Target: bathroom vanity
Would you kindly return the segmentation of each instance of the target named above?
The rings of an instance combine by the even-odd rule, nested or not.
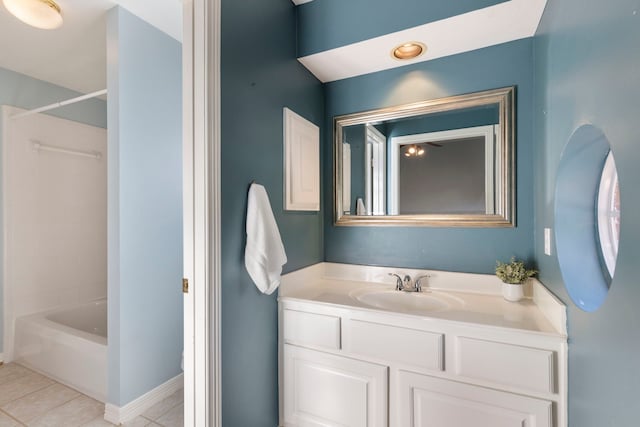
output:
[[[279,299],[280,391],[280,426],[455,427],[509,427],[513,426],[558,427],[567,426],[567,344],[565,307],[534,279],[527,287],[528,298],[518,303],[506,302],[500,294],[500,281],[492,275],[486,275],[321,263],[284,276]],[[429,274],[420,294],[395,290],[395,280],[388,273],[408,274],[412,277]]]

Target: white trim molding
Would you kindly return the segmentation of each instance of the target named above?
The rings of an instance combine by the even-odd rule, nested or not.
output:
[[[221,239],[220,212],[220,0],[184,0],[183,72],[184,120],[183,150],[184,160],[184,278],[188,280],[188,290],[184,295],[184,331],[185,425],[221,427],[220,371],[220,243]]]
[[[132,420],[143,413],[152,406],[158,403],[183,387],[183,374],[180,374],[175,377],[162,384],[127,404],[121,407],[108,403],[105,406],[105,410],[104,419],[113,424],[118,425]]]

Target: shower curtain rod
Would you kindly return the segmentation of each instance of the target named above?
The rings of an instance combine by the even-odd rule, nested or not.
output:
[[[94,92],[84,95],[70,99],[58,102],[45,106],[34,109],[24,112],[16,114],[11,117],[12,119],[19,118],[47,111],[89,99],[97,97],[102,95],[107,94],[107,89]]]

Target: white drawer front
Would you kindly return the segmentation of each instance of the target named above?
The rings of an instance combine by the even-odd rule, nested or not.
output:
[[[341,320],[339,316],[324,315],[299,311],[283,309],[284,323],[284,338],[285,342],[294,344],[321,347],[338,350],[341,348],[340,328]]]
[[[372,357],[394,363],[399,363],[439,371],[443,371],[443,334],[414,329],[386,325],[357,320],[350,320],[345,323],[347,328],[344,339],[344,349],[352,354]]]
[[[457,355],[456,374],[468,377],[487,380],[498,383],[546,393],[555,393],[554,351],[513,345],[463,337],[459,337],[457,343]]]

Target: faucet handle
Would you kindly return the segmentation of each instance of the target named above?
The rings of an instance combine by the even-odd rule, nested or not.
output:
[[[400,275],[399,275],[395,273],[388,273],[389,276],[395,276],[396,278],[396,290],[400,290],[399,291],[404,289],[403,280]]]
[[[415,290],[418,292],[422,292],[422,285],[421,280],[427,278],[431,277],[432,276],[428,274],[424,274],[424,275],[419,276],[415,279],[414,284]]]

